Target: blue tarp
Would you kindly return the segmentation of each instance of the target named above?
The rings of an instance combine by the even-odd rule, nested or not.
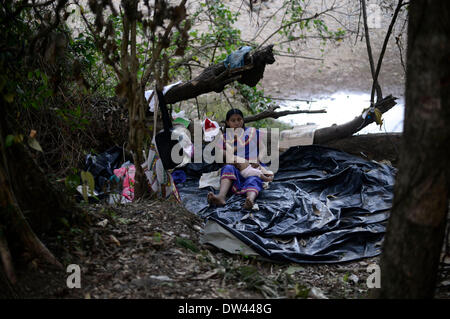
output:
[[[252,48],[249,46],[243,46],[229,55],[227,57],[223,62],[225,67],[228,68],[232,69],[242,67],[244,66],[244,59],[246,54],[251,51]]]

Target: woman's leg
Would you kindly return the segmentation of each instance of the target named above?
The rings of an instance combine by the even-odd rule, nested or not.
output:
[[[221,179],[220,186],[219,194],[215,195],[213,192],[209,192],[207,196],[207,199],[210,204],[215,204],[213,205],[221,206],[225,205],[226,201],[226,196],[231,186],[232,186],[233,180],[229,179]]]
[[[226,196],[232,186],[234,181],[238,178],[237,174],[239,174],[239,172],[234,166],[230,165],[225,165],[221,170],[221,177],[219,193],[217,196],[213,192],[209,192],[207,196],[208,203],[219,206],[223,206],[226,202]]]

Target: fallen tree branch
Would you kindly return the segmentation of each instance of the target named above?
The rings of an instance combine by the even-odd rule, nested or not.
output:
[[[359,131],[368,125],[374,122],[374,115],[369,120],[366,116],[365,120],[360,114],[352,120],[346,123],[339,125],[335,125],[328,127],[319,129],[315,131],[314,140],[313,144],[322,144],[327,143],[331,141],[343,138],[350,136]],[[385,113],[398,103],[395,101],[397,98],[390,95],[378,102],[373,106],[379,109],[381,113]]]
[[[226,85],[236,80],[240,83],[253,87],[263,78],[264,71],[267,64],[273,64],[275,61],[273,54],[273,45],[268,46],[256,51],[253,54],[246,57],[244,67],[235,69],[227,69],[222,62],[211,66],[207,68],[198,76],[192,80],[173,87],[165,94],[167,104],[172,104],[193,98],[205,93],[214,92],[219,93],[223,91]]]

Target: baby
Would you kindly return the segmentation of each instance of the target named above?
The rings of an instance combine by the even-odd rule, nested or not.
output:
[[[264,182],[269,182],[273,181],[274,177],[274,175],[272,171],[268,170],[258,163],[234,163],[234,165],[240,172],[243,177],[246,178],[250,176],[257,176],[261,178],[261,180],[266,181]]]
[[[238,156],[234,156],[234,162],[232,163],[240,172],[243,177],[246,178],[250,176],[255,176],[260,177],[263,182],[269,182],[273,181],[274,177],[274,173],[271,171],[266,169],[258,163],[250,163],[246,161]],[[227,140],[226,147],[226,151],[232,154],[237,152],[237,147],[231,146]],[[240,161],[237,160],[240,159]]]

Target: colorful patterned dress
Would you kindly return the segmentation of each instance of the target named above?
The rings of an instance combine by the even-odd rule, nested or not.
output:
[[[229,143],[234,145],[235,149],[234,155],[237,155],[244,158],[249,161],[257,160],[259,152],[258,145],[260,137],[260,132],[257,128],[248,127],[243,130],[238,130],[233,142],[233,137],[227,138],[226,131],[221,142],[223,150],[226,148],[225,144],[228,140]],[[241,175],[239,170],[234,166],[226,163],[221,169],[221,179],[229,179],[233,181],[231,189],[233,193],[245,195],[248,192],[255,192],[257,195],[262,189],[262,181],[260,177],[252,176],[245,178]]]

